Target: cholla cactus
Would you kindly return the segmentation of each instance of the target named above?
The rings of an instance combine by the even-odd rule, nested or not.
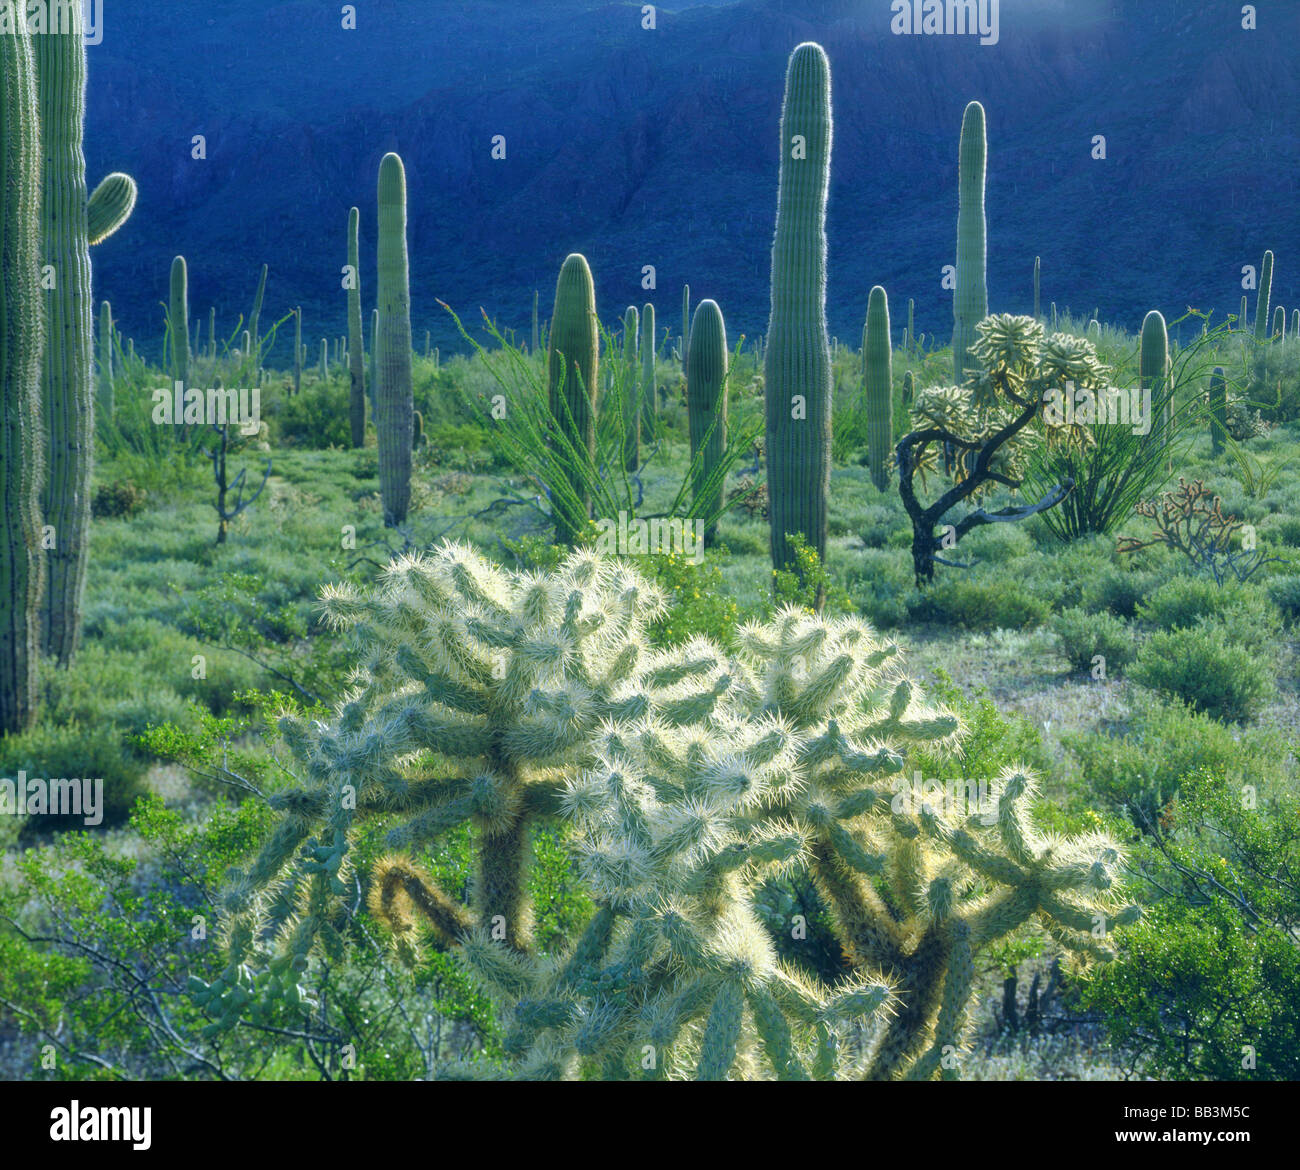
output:
[[[520,1076],[727,1077],[922,1079],[953,1074],[965,1027],[975,952],[1034,918],[1064,945],[1088,959],[1106,954],[1096,927],[1132,921],[1137,911],[1117,906],[1110,892],[1121,859],[1117,846],[1100,834],[1069,841],[1038,836],[1027,813],[1035,781],[1019,768],[1001,777],[987,806],[961,817],[908,798],[903,776],[909,747],[943,751],[961,738],[960,720],[948,711],[931,708],[900,668],[898,651],[857,618],[827,621],[787,607],[771,622],[742,629],[732,658],[704,639],[651,659],[639,677],[650,708],[637,718],[607,721],[597,738],[597,765],[568,784],[564,809],[582,832],[580,866],[599,908],[571,955],[559,962],[522,964],[476,937],[463,955],[507,1007],[507,1046]],[[754,894],[765,877],[806,866],[831,909],[853,974],[833,987],[782,961],[754,909]],[[473,1065],[445,1072],[475,1075]]]
[[[1033,918],[1085,959],[1105,953],[1096,929],[1134,918],[1111,897],[1120,851],[1101,834],[1070,841],[1038,836],[1027,813],[1035,782],[1015,768],[996,785],[990,803],[966,817],[907,798],[907,751],[920,746],[936,757],[958,744],[963,728],[954,713],[930,706],[902,669],[899,651],[858,618],[827,620],[787,607],[769,622],[742,627],[731,655],[703,638],[658,654],[645,650],[645,624],[662,610],[663,597],[618,562],[576,552],[552,575],[509,574],[451,543],[431,557],[395,561],[376,591],[328,590],[330,620],[355,628],[366,660],[332,724],[282,723],[302,773],[302,787],[277,797],[287,816],[260,858],[230,893],[229,972],[196,992],[224,1028],[269,998],[299,995],[293,980],[318,945],[329,951],[343,900],[356,898],[348,845],[359,819],[378,811],[399,816],[389,844],[408,850],[467,820],[478,828],[478,868],[469,909],[447,896],[405,852],[382,858],[371,873],[369,905],[409,956],[420,926],[449,943],[501,1007],[507,1063],[457,1063],[438,1070],[443,1077],[927,1078],[955,1074],[977,951]],[[530,943],[523,877],[530,823],[557,814],[573,825],[580,869],[597,909],[568,955],[537,956]],[[762,882],[793,868],[810,871],[831,910],[851,972],[834,986],[783,960],[754,906]],[[251,977],[249,960],[260,948],[278,951],[266,975]]]

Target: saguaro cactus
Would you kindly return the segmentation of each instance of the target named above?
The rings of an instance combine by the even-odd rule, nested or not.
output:
[[[351,438],[354,449],[364,446],[366,405],[364,344],[362,334],[362,320],[359,253],[359,208],[353,207],[349,211],[348,232],[348,261],[350,278],[347,293],[349,333],[350,403],[350,420]]]
[[[908,305],[908,313],[907,336],[904,350],[910,354],[915,344],[914,319],[914,311],[915,303],[914,299],[909,298]]]
[[[1264,254],[1259,276],[1257,305],[1255,323],[1255,340],[1262,342],[1268,339],[1269,316],[1274,258],[1272,251],[1268,249]]]
[[[114,334],[111,304],[106,300],[101,303],[98,336],[98,408],[105,418],[112,419],[114,412]]]
[[[375,394],[381,496],[386,526],[395,526],[405,522],[410,498],[411,453],[413,437],[412,335],[410,316],[409,270],[406,230],[407,221],[406,178],[401,157],[391,152],[381,162],[378,184],[378,329],[376,338],[378,383]]]
[[[322,383],[327,382],[329,377],[328,346],[328,340],[322,337],[320,346],[319,369],[319,376]]]
[[[1277,306],[1274,311],[1272,337],[1274,340],[1283,341],[1286,339],[1286,312],[1283,306]]]
[[[1033,273],[1034,279],[1034,320],[1041,320],[1040,278],[1041,268],[1041,258],[1036,255],[1034,263],[1034,269]]]
[[[766,418],[771,556],[774,569],[785,569],[796,561],[788,536],[800,534],[823,561],[825,557],[831,458],[832,376],[825,306],[827,248],[825,226],[832,140],[831,78],[828,59],[821,46],[808,42],[796,47],[789,60],[780,132],[781,156],[776,230],[772,254],[771,307],[765,358]]]
[[[0,264],[4,272],[0,291],[0,734],[26,730],[34,721],[40,634],[40,603],[46,565],[40,546],[42,520],[40,502],[45,456],[42,422],[41,377],[45,326],[40,285],[40,140],[34,58],[30,39],[21,20],[17,31],[0,36]]]
[[[724,320],[719,305],[707,298],[698,305],[690,330],[690,347],[687,363],[687,392],[688,422],[692,461],[692,493],[695,515],[708,521],[705,535],[706,545],[716,542],[718,514],[725,487],[722,463],[727,441],[727,395],[728,351]]]
[[[977,100],[965,107],[959,149],[959,197],[956,288],[954,292],[954,328],[952,345],[955,383],[959,386],[964,383],[969,370],[978,367],[968,353],[976,338],[975,328],[987,315],[985,190],[987,153],[985,109]]]
[[[1224,438],[1227,433],[1227,394],[1225,373],[1222,367],[1215,367],[1210,378],[1209,395],[1211,443],[1212,453],[1217,454],[1223,450]]]
[[[641,313],[641,383],[642,405],[642,430],[647,439],[653,439],[657,432],[656,369],[656,321],[654,305],[646,302]]]
[[[559,430],[560,458],[572,467],[568,479],[569,491],[552,499],[557,543],[572,546],[583,532],[589,517],[590,497],[583,477],[573,464],[585,451],[587,458],[595,458],[596,395],[598,386],[599,333],[593,278],[585,257],[577,253],[567,256],[559,274],[551,322],[548,352],[548,385],[550,410]]]
[[[255,364],[260,364],[261,351],[260,314],[263,304],[269,269],[268,265],[264,263],[262,267],[253,307],[249,322],[249,329],[252,345],[256,351],[255,356]]]
[[[682,304],[682,319],[683,323],[681,347],[681,360],[684,366],[687,360],[689,349],[690,317],[690,285],[686,283],[683,287]]]
[[[46,337],[42,375],[42,390],[47,440],[47,476],[42,502],[45,522],[54,537],[47,551],[47,582],[42,614],[42,651],[66,666],[75,654],[79,642],[88,548],[94,431],[94,385],[93,316],[90,255],[92,203],[97,243],[122,225],[134,205],[134,183],[124,175],[111,175],[88,201],[83,148],[86,75],[83,8],[79,3],[65,6],[65,30],[32,36],[31,47],[36,69],[41,145],[44,164],[41,222],[43,263],[53,269],[58,284],[45,293]]]
[[[377,308],[372,311],[370,338],[368,395],[370,400],[372,417],[375,411],[375,392],[377,381],[377,340],[379,313]]]
[[[876,286],[870,292],[864,333],[863,356],[863,369],[869,468],[873,483],[882,492],[888,487],[892,445],[892,348],[890,342],[890,325],[887,295],[884,287]]]
[[[1300,338],[1300,309],[1296,309],[1292,311],[1291,322],[1291,338]]]
[[[1142,390],[1151,389],[1153,396],[1153,410],[1161,409],[1162,422],[1156,428],[1154,433],[1158,433],[1163,444],[1167,445],[1172,438],[1173,405],[1172,396],[1168,382],[1169,368],[1169,345],[1165,320],[1159,311],[1151,311],[1144,320],[1140,340],[1139,376]]]
[[[1248,318],[1248,298],[1244,293],[1241,299],[1240,314],[1237,328],[1244,330],[1247,328]]]
[[[641,413],[638,394],[641,379],[638,368],[639,346],[639,314],[636,306],[628,306],[624,319],[624,423],[625,429],[624,452],[626,470],[635,472],[640,466]]]
[[[302,310],[300,306],[294,309],[294,353],[293,392],[296,397],[301,391],[301,386],[303,359],[303,346],[301,338],[302,332]]]
[[[170,275],[169,313],[168,317],[172,360],[171,371],[173,380],[188,386],[190,353],[189,336],[188,283],[187,264],[183,256],[178,256],[173,259]]]

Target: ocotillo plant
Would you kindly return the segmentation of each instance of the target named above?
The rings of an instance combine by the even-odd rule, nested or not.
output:
[[[881,491],[886,490],[889,484],[893,434],[892,397],[892,349],[890,341],[890,322],[887,296],[884,287],[874,286],[870,292],[864,332],[863,356],[864,406],[866,416],[868,444],[868,464],[873,483]]]
[[[727,380],[729,355],[724,321],[719,305],[707,298],[698,305],[689,331],[690,345],[687,362],[687,393],[688,423],[692,462],[692,494],[694,514],[706,521],[705,542],[708,546],[716,541],[718,516],[725,493],[725,472],[722,462],[727,443]]]
[[[303,364],[302,321],[302,310],[300,306],[294,309],[294,351],[293,392],[295,396],[301,393],[302,368]]]
[[[628,306],[624,319],[624,371],[624,398],[623,407],[625,468],[634,473],[640,466],[641,409],[638,399],[640,383],[639,358],[639,339],[640,323],[638,309],[634,306]]]
[[[348,270],[347,297],[349,332],[350,404],[350,428],[353,448],[364,447],[365,438],[366,395],[365,386],[364,343],[362,336],[362,321],[359,250],[359,208],[353,207],[349,211],[348,230]]]
[[[97,410],[106,418],[110,420],[114,417],[114,371],[113,364],[114,334],[111,304],[106,300],[101,302],[98,336],[98,397]]]
[[[973,100],[966,108],[963,118],[959,149],[959,204],[957,234],[957,269],[953,303],[954,308],[953,359],[955,384],[962,385],[971,366],[969,351],[976,339],[976,327],[988,314],[986,254],[985,194],[987,151],[985,110],[979,102]]]
[[[79,645],[88,550],[94,431],[94,332],[90,259],[92,202],[97,243],[119,228],[134,208],[135,185],[126,175],[111,175],[88,200],[83,149],[86,77],[85,15],[81,4],[63,5],[64,31],[33,35],[31,46],[36,68],[43,178],[40,205],[43,263],[53,268],[58,283],[45,293],[46,333],[42,375],[47,475],[42,501],[44,522],[54,540],[46,550],[46,591],[42,611],[42,652],[67,666]]]
[[[1227,433],[1227,390],[1225,373],[1222,367],[1214,367],[1209,384],[1209,415],[1212,453],[1217,454],[1223,450],[1225,437]]]
[[[1269,316],[1274,258],[1272,251],[1268,249],[1264,255],[1259,275],[1255,327],[1255,339],[1260,342],[1266,341],[1270,320]]]
[[[386,526],[396,526],[405,522],[409,505],[413,422],[412,345],[407,238],[407,196],[404,164],[399,156],[389,152],[381,162],[378,183],[378,330],[376,338],[378,383],[375,394],[381,496]]]
[[[0,227],[0,266],[3,270],[3,293],[0,297],[0,489],[0,734],[23,731],[32,725],[36,712],[41,622],[40,604],[46,566],[41,548],[41,490],[44,479],[45,448],[42,421],[42,354],[45,332],[40,273],[41,152],[35,66],[30,36],[20,19],[17,30],[0,36]]]
[[[648,440],[652,440],[657,435],[656,366],[656,322],[654,305],[646,302],[641,313],[641,388],[642,430]]]
[[[1140,340],[1139,373],[1140,389],[1152,391],[1153,433],[1162,444],[1167,445],[1172,441],[1173,404],[1169,384],[1169,347],[1166,323],[1161,312],[1151,311],[1144,320]],[[1154,417],[1158,410],[1159,422]]]
[[[1033,276],[1034,282],[1034,310],[1033,315],[1035,320],[1041,320],[1040,276],[1041,262],[1041,257],[1035,256]]]
[[[264,263],[261,272],[251,315],[249,321],[249,333],[251,337],[251,341],[256,353],[251,348],[248,352],[254,356],[254,369],[260,363],[261,355],[260,314],[263,304],[269,269],[268,265]]]
[[[812,42],[795,48],[789,60],[780,131],[781,155],[776,230],[772,254],[771,307],[765,358],[766,416],[766,451],[768,463],[770,541],[773,570],[787,569],[797,562],[789,537],[800,534],[823,563],[826,552],[831,454],[832,375],[825,307],[827,246],[825,228],[832,136],[830,69],[824,49]]]
[[[188,388],[190,355],[189,335],[188,282],[187,265],[184,257],[178,255],[173,259],[170,275],[169,313],[168,318],[172,359],[171,374],[174,382],[180,382]]]
[[[575,253],[566,258],[559,274],[551,319],[548,355],[548,395],[550,410],[557,424],[555,457],[564,465],[581,458],[594,459],[596,442],[596,397],[598,386],[599,331],[593,278],[585,257]],[[584,532],[589,518],[590,498],[583,476],[575,468],[567,478],[568,491],[557,493],[552,500],[557,543],[573,546]]]

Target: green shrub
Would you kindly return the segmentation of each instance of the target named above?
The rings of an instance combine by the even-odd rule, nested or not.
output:
[[[298,395],[286,398],[280,403],[280,409],[270,416],[273,443],[312,449],[347,448],[351,446],[349,415],[350,388],[341,383],[306,385]]]
[[[1080,607],[1064,611],[1053,618],[1050,624],[1065,657],[1075,671],[1092,671],[1095,656],[1103,656],[1106,674],[1122,672],[1133,659],[1135,651],[1133,635],[1125,621],[1107,612],[1089,613]]]
[[[119,480],[106,484],[102,484],[96,489],[91,506],[92,516],[96,518],[130,518],[140,513],[144,508],[148,493],[129,480]]]
[[[1154,841],[1134,857],[1151,901],[1140,924],[1120,941],[1117,961],[1098,968],[1084,987],[1083,1005],[1103,1015],[1112,1040],[1131,1052],[1141,1073],[1169,1079],[1256,1080],[1300,1080],[1300,950],[1295,941],[1295,923],[1300,920],[1300,891],[1291,875],[1300,872],[1300,805],[1292,795],[1261,799],[1208,767],[1186,778],[1179,798],[1157,829]]]
[[[1136,615],[1138,619],[1166,631],[1189,629],[1206,622],[1218,621],[1232,641],[1263,651],[1280,630],[1278,610],[1259,587],[1231,583],[1219,586],[1212,579],[1190,576],[1176,577],[1162,585],[1145,601],[1138,605]]]
[[[1140,650],[1130,676],[1133,680],[1158,692],[1185,701],[1196,709],[1225,722],[1248,722],[1254,719],[1275,691],[1274,677],[1266,660],[1246,646],[1231,641],[1222,626],[1203,624],[1194,628],[1157,632]]]
[[[954,574],[941,579],[937,584],[909,598],[909,610],[913,620],[949,625],[973,631],[985,632],[997,629],[1033,629],[1044,623],[1050,611],[1048,604],[1031,593],[1018,581],[1001,576],[997,577]]]
[[[1267,586],[1269,598],[1281,613],[1288,624],[1295,624],[1300,617],[1300,575],[1289,575],[1274,578],[1268,582]]]
[[[895,628],[905,625],[909,617],[908,601],[916,593],[910,555],[900,550],[868,549],[845,568],[844,579],[848,594],[861,613],[879,628]]]
[[[0,739],[0,778],[16,782],[21,771],[30,780],[80,779],[103,780],[100,824],[86,825],[85,815],[55,815],[51,813],[29,817],[24,826],[25,835],[55,830],[114,827],[126,822],[136,801],[144,792],[145,765],[124,749],[118,735],[109,727],[84,728],[76,723],[56,727],[41,725],[29,732]]]
[[[1100,571],[1095,578],[1084,583],[1078,605],[1089,612],[1096,613],[1106,611],[1123,618],[1134,618],[1139,604],[1159,586],[1161,577],[1157,572],[1126,569],[1111,564]]]

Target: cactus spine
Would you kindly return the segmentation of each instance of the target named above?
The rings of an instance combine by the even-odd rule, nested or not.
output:
[[[188,287],[187,265],[183,256],[176,256],[173,261],[170,274],[169,320],[172,352],[172,380],[189,386],[189,372],[190,348],[189,342]]]
[[[796,47],[789,60],[780,132],[781,158],[776,229],[772,254],[771,309],[765,356],[766,416],[771,560],[775,570],[787,568],[796,560],[787,535],[800,534],[824,563],[826,548],[831,455],[832,377],[825,307],[827,247],[825,225],[832,139],[831,79],[828,59],[821,46],[807,42]]]
[[[986,121],[984,107],[974,100],[966,108],[963,118],[959,150],[959,205],[957,235],[957,272],[953,303],[954,309],[953,358],[955,383],[962,386],[969,370],[977,366],[969,357],[969,350],[976,340],[976,327],[987,315],[985,190],[987,157]]]
[[[692,459],[693,515],[706,520],[705,544],[715,543],[717,534],[717,515],[721,510],[725,477],[721,468],[727,441],[727,393],[728,351],[724,320],[718,305],[707,298],[698,305],[690,330],[690,346],[687,363],[687,397],[689,433]]]
[[[1259,276],[1258,295],[1255,323],[1255,340],[1262,342],[1268,339],[1267,334],[1270,319],[1269,315],[1274,256],[1271,250],[1267,250],[1264,255]]]
[[[625,429],[624,453],[626,470],[635,472],[640,465],[641,412],[638,397],[640,378],[638,358],[639,354],[639,313],[635,306],[628,306],[624,319],[624,402],[623,413]]]
[[[41,402],[42,359],[45,331],[40,284],[40,136],[32,43],[20,19],[18,31],[0,35],[0,262],[5,276],[0,284],[0,734],[23,731],[34,722],[45,561],[40,545],[42,519],[40,507],[45,455]]]
[[[101,303],[98,337],[98,408],[105,417],[111,420],[114,415],[114,374],[113,363],[114,337],[111,304],[106,300]]]
[[[641,363],[642,429],[648,439],[653,439],[657,429],[656,418],[656,322],[654,305],[646,302],[641,313]]]
[[[386,526],[395,526],[405,522],[409,505],[413,423],[412,346],[407,239],[407,196],[404,163],[396,153],[388,153],[381,162],[378,184],[378,300],[379,322],[376,339],[378,375],[375,397],[381,495]]]
[[[1162,425],[1158,428],[1162,443],[1167,445],[1172,437],[1172,396],[1168,388],[1169,358],[1168,336],[1165,320],[1160,312],[1152,311],[1145,317],[1141,333],[1139,365],[1140,388],[1144,390],[1150,389],[1153,394],[1153,408],[1162,405]]]
[[[1033,315],[1035,320],[1041,320],[1040,274],[1041,272],[1041,258],[1036,255],[1034,263],[1034,310]]]
[[[889,485],[892,438],[892,351],[890,340],[890,322],[887,295],[884,287],[876,286],[870,292],[864,333],[863,364],[869,467],[872,480],[878,490],[885,491]]]
[[[584,449],[588,458],[595,458],[596,395],[598,384],[599,332],[593,279],[586,259],[577,253],[567,256],[559,275],[551,320],[548,353],[548,393],[551,413],[562,435],[561,458],[571,465]],[[572,546],[577,542],[589,518],[590,499],[583,478],[575,466],[570,473],[568,498],[553,501],[557,543]]]
[[[348,230],[348,261],[350,278],[347,293],[349,337],[350,399],[350,424],[352,445],[355,449],[364,446],[366,409],[364,346],[362,335],[362,319],[359,252],[359,208],[353,207],[349,211]]]
[[[1225,372],[1222,367],[1215,367],[1210,378],[1209,391],[1211,446],[1213,455],[1220,453],[1224,447],[1224,438],[1227,433],[1227,396]]]

